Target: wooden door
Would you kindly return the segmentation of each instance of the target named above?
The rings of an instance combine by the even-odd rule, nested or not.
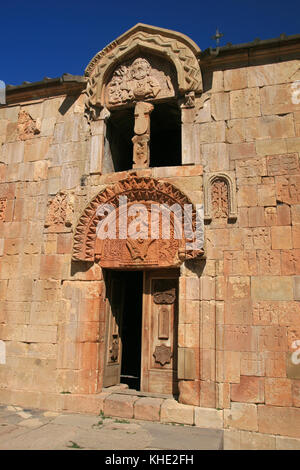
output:
[[[119,384],[120,380],[122,353],[122,343],[121,334],[123,311],[124,297],[125,289],[124,278],[118,273],[112,271],[107,273],[106,285],[107,293],[106,326],[106,351],[103,386],[106,387]]]
[[[177,366],[177,355],[178,293],[178,280],[179,274],[177,270],[169,270],[167,271],[145,272],[144,279],[143,310],[142,345],[141,391],[169,394],[178,394]]]

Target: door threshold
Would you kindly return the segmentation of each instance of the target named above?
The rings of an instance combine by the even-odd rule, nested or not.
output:
[[[171,394],[165,394],[150,392],[138,391],[133,389],[125,388],[126,384],[120,384],[119,386],[115,386],[103,388],[102,391],[105,392],[111,392],[115,394],[119,394],[136,396],[143,397],[159,398],[166,399],[173,399],[177,400],[179,396],[175,396]]]

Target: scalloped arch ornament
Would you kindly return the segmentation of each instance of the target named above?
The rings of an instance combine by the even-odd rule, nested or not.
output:
[[[89,104],[93,106],[104,106],[103,89],[106,81],[111,70],[122,62],[127,56],[136,52],[144,51],[158,55],[173,63],[176,69],[179,92],[182,94],[193,91],[197,93],[202,93],[202,77],[198,59],[196,58],[201,49],[190,38],[180,33],[165,29],[139,23],[119,37],[94,56],[88,65],[85,71],[85,76],[88,77],[87,92]]]
[[[73,260],[78,260],[92,262],[97,261],[102,267],[115,268],[140,269],[161,266],[178,266],[186,259],[196,258],[203,255],[203,231],[200,235],[201,240],[196,249],[187,249],[188,244],[195,242],[195,236],[199,241],[199,222],[197,225],[197,218],[196,209],[187,196],[170,183],[164,182],[148,177],[138,177],[134,175],[108,187],[94,197],[85,209],[79,219],[74,236],[73,253]],[[133,204],[143,204],[149,212],[153,204],[163,204],[169,207],[176,203],[182,210],[184,214],[184,207],[188,204],[191,209],[188,214],[186,219],[179,217],[174,213],[171,223],[171,239],[164,239],[160,236],[156,239],[135,240],[130,238],[100,240],[97,236],[97,228],[101,218],[98,211],[99,206],[108,204],[114,208],[118,215],[121,209],[119,196],[127,196],[128,207]],[[175,226],[182,223],[182,238],[178,239],[174,237]],[[198,215],[198,219],[203,218],[203,214]],[[201,223],[200,232],[203,230]]]

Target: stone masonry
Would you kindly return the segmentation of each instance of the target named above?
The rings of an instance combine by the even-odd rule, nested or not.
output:
[[[199,51],[178,33],[138,25],[117,40],[120,44],[131,36],[134,44],[143,41],[140,31],[157,38],[157,48],[162,46],[162,35],[183,43],[194,69],[195,84],[185,90],[179,68],[174,67],[173,90],[181,104],[182,130],[182,165],[139,168],[116,172],[103,172],[108,117],[101,93],[104,77],[96,90],[92,80],[97,56],[90,62],[87,77],[56,83],[46,89],[42,84],[34,93],[30,86],[7,88],[7,104],[0,106],[0,340],[5,343],[6,361],[0,364],[0,403],[59,410],[99,413],[101,409],[114,416],[172,422],[225,429],[225,448],[277,448],[299,448],[300,437],[300,94],[297,90],[300,78],[300,38],[290,38],[267,45],[244,45],[239,49],[221,49],[215,56]],[[113,191],[119,181],[134,177],[149,178],[173,185],[193,203],[204,205],[204,256],[180,262],[178,335],[179,367],[179,401],[140,397],[133,407],[134,397],[102,393],[104,360],[106,344],[105,283],[101,262],[74,259],[74,236],[78,222],[85,209],[96,196],[106,189]],[[146,100],[157,99],[163,73],[148,78],[145,87],[152,87]],[[116,62],[122,52],[115,51]]]

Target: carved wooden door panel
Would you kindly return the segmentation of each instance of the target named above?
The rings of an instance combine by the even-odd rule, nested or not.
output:
[[[106,351],[103,386],[106,387],[119,384],[120,381],[122,350],[121,330],[125,288],[123,279],[116,273],[110,272],[112,273],[108,273],[107,288],[107,300],[106,323]]]
[[[174,394],[178,394],[177,365],[177,354],[178,292],[178,274],[177,270],[170,270],[167,272],[152,271],[145,272],[144,284],[143,313],[143,324],[141,386],[141,390],[155,393]]]

